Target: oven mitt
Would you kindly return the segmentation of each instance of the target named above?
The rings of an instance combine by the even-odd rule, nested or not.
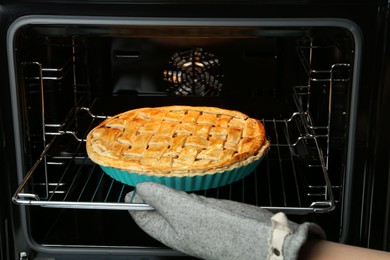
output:
[[[267,259],[271,260],[288,259],[297,259],[301,247],[311,236],[322,239],[326,236],[320,227],[312,223],[297,224],[287,220],[286,216],[282,213],[273,214],[258,207],[228,200],[209,198],[172,189],[160,184],[149,182],[136,185],[136,195],[132,192],[126,195],[125,201],[135,203],[147,203],[155,209],[151,211],[128,211],[134,220],[146,233],[168,246],[189,255],[200,258],[207,259]]]

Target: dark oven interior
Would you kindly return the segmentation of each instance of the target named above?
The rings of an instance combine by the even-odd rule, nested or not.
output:
[[[340,226],[340,208],[344,192],[342,184],[349,174],[347,164],[348,131],[351,121],[350,103],[353,95],[356,39],[343,23],[311,26],[309,22],[277,24],[248,21],[210,21],[208,25],[197,21],[169,21],[146,23],[113,20],[94,24],[93,19],[85,22],[61,20],[57,22],[30,22],[15,28],[9,51],[14,61],[15,88],[14,101],[15,134],[20,143],[20,162],[22,166],[19,173],[21,184],[13,198],[17,204],[26,205],[26,228],[38,248],[52,250],[67,250],[71,248],[94,251],[103,248],[111,248],[113,252],[162,251],[164,247],[149,237],[133,223],[126,210],[131,209],[131,205],[123,203],[124,195],[133,189],[106,176],[99,167],[90,161],[85,152],[85,138],[89,130],[107,117],[137,107],[183,104],[214,106],[241,111],[264,122],[271,145],[268,155],[254,172],[239,182],[215,189],[196,192],[202,195],[239,201],[264,207],[273,211],[286,211],[294,219],[319,218],[336,212],[336,233]],[[332,237],[337,240],[338,233]]]

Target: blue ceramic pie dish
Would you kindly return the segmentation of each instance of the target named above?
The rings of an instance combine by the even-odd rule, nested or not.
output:
[[[187,175],[179,176],[160,176],[136,173],[111,167],[101,166],[101,167],[105,173],[114,179],[120,182],[131,186],[135,186],[139,183],[144,182],[156,182],[178,190],[189,191],[205,190],[219,187],[230,184],[242,179],[252,173],[262,160],[266,154],[263,154],[261,157],[243,166],[224,171],[208,174],[185,176]]]

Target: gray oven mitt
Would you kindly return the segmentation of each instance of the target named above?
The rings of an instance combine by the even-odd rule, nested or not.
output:
[[[134,220],[146,233],[168,246],[189,255],[205,259],[268,259],[272,260],[281,259],[297,259],[301,247],[309,237],[326,238],[323,230],[318,226],[312,223],[297,224],[289,221],[283,213],[278,213],[274,215],[268,211],[255,206],[227,200],[209,198],[172,189],[157,183],[146,182],[137,185],[136,194],[128,193],[124,201],[136,203],[144,202],[153,207],[155,211],[128,211]]]

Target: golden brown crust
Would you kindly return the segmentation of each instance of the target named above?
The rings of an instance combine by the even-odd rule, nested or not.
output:
[[[97,164],[137,173],[160,176],[165,175],[175,176],[208,174],[238,167],[249,163],[261,157],[269,148],[269,143],[265,136],[264,126],[257,120],[249,117],[241,112],[211,107],[177,106],[165,106],[167,107],[143,108],[127,111],[105,120],[91,131],[87,137],[86,147],[89,157]]]

